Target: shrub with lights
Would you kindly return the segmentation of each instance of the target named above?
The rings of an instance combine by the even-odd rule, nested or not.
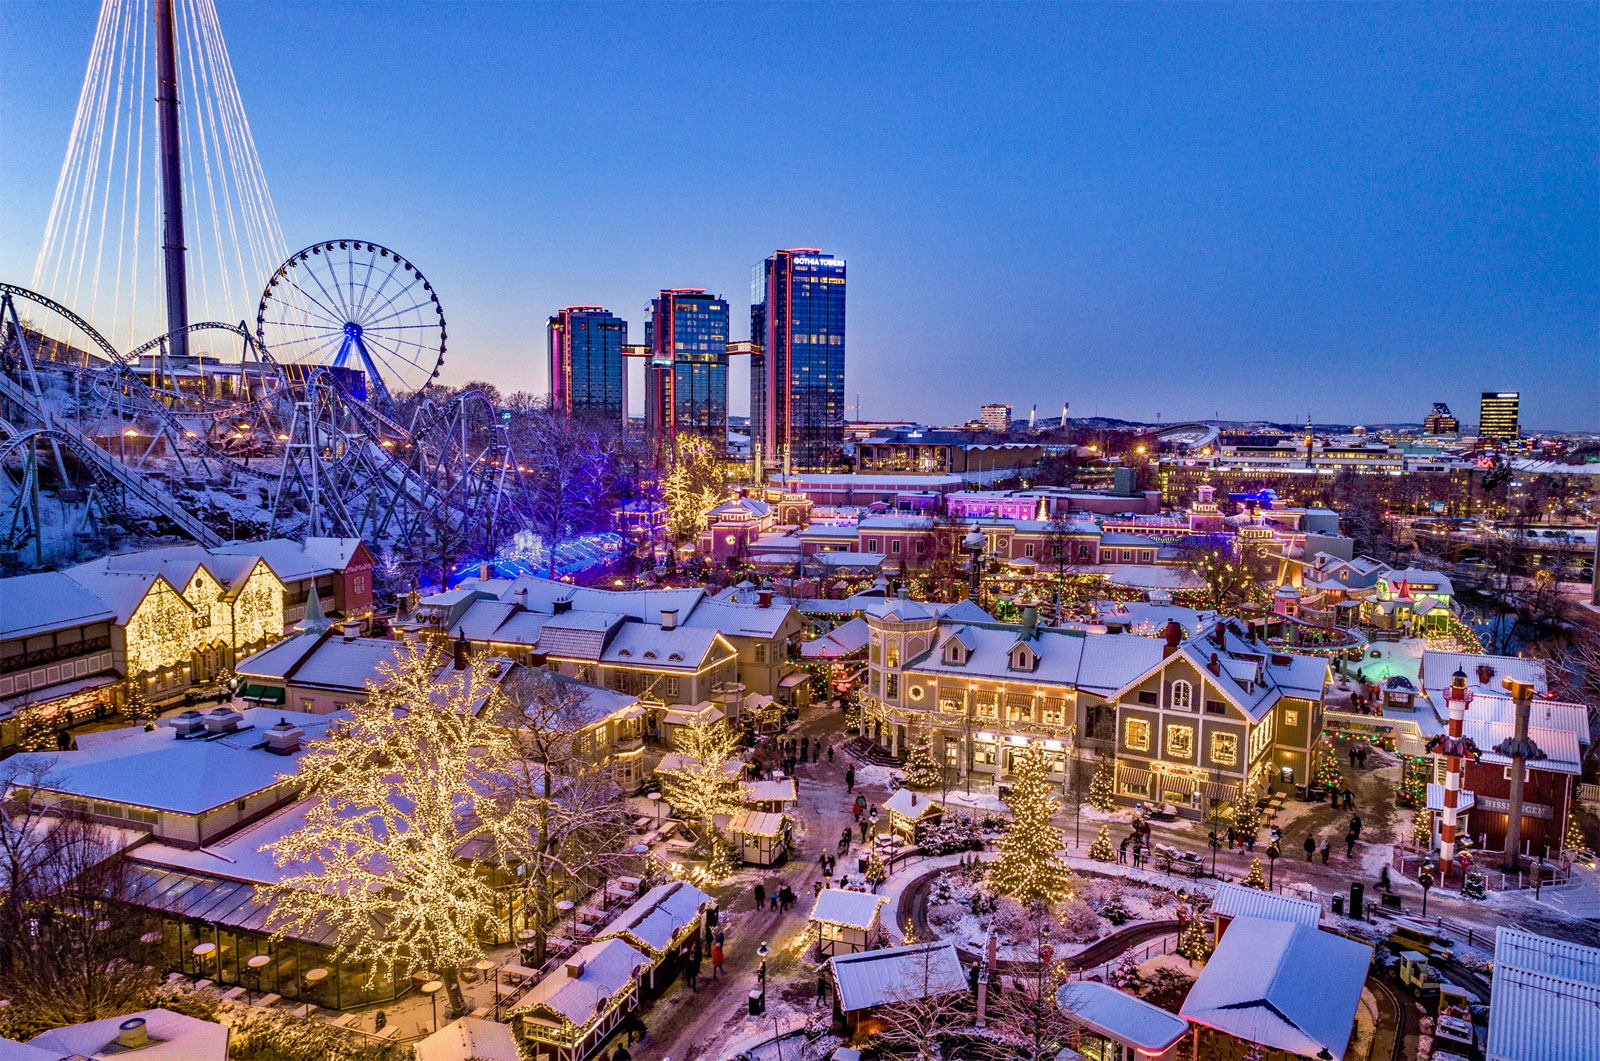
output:
[[[1104,813],[1112,813],[1115,809],[1114,778],[1115,768],[1113,760],[1107,758],[1100,761],[1090,783],[1088,794],[1088,802],[1096,809]]]
[[[1241,883],[1246,887],[1264,890],[1266,889],[1266,879],[1263,871],[1261,857],[1256,857],[1252,862],[1246,876]]]
[[[1101,862],[1113,862],[1116,858],[1116,851],[1110,837],[1108,826],[1102,824],[1096,838],[1091,847],[1089,854],[1093,860]]]
[[[1194,915],[1185,925],[1177,945],[1177,952],[1192,963],[1205,960],[1211,951],[1210,935],[1203,919]]]

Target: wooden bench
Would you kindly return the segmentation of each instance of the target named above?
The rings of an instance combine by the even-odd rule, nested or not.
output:
[[[316,1007],[309,1003],[300,1003],[288,1009],[287,1012],[296,1017],[303,1018],[309,1018],[315,1012]]]
[[[282,1000],[281,995],[274,993],[269,993],[253,1000],[252,1005],[256,1007],[266,1009],[270,1008]]]

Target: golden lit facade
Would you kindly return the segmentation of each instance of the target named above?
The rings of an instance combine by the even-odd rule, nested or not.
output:
[[[162,575],[154,576],[142,598],[121,628],[125,677],[144,682],[147,695],[165,697],[212,680],[242,657],[282,637],[283,584],[264,562],[258,562],[237,592],[230,592],[203,566],[197,566],[181,590]]]

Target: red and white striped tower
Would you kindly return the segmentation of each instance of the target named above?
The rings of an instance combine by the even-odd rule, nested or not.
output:
[[[1458,801],[1461,784],[1463,726],[1465,714],[1473,696],[1466,688],[1466,675],[1459,667],[1452,677],[1452,685],[1445,692],[1449,713],[1448,739],[1444,746],[1447,767],[1441,833],[1441,866],[1447,875],[1455,855],[1458,823]]]

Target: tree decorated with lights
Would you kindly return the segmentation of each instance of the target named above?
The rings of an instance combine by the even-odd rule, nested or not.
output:
[[[442,977],[457,1013],[465,1009],[456,969],[484,958],[483,937],[499,919],[500,893],[485,861],[524,843],[534,821],[523,802],[498,799],[503,778],[517,766],[515,746],[503,730],[478,712],[500,674],[500,665],[481,655],[455,670],[448,654],[432,644],[409,643],[367,683],[367,693],[323,739],[311,742],[297,764],[306,807],[304,824],[264,848],[286,872],[281,882],[257,886],[257,900],[274,908],[270,925],[277,938],[336,931],[335,959],[368,967],[370,983],[389,969],[402,976],[425,972]],[[465,861],[464,849],[481,851],[477,861]]]
[[[121,712],[129,721],[143,721],[154,718],[159,713],[151,702],[145,688],[145,683],[137,679],[132,679],[124,683],[124,697]]]
[[[696,715],[688,724],[679,727],[674,736],[674,749],[680,757],[677,767],[658,771],[664,795],[676,810],[696,826],[701,851],[708,856],[714,856],[721,841],[714,824],[716,815],[737,813],[741,806],[737,768],[730,769],[736,762],[739,749],[739,737],[721,720]]]
[[[686,433],[677,436],[671,471],[661,480],[661,495],[673,532],[679,541],[706,526],[706,514],[722,500],[726,487],[717,452],[709,440],[697,435]]]
[[[1234,826],[1238,833],[1246,837],[1253,836],[1258,832],[1261,822],[1261,811],[1258,805],[1258,799],[1254,785],[1246,785],[1234,809]]]
[[[1060,856],[1061,835],[1050,819],[1057,806],[1048,778],[1048,767],[1042,745],[1031,744],[1017,752],[1014,763],[1016,779],[1004,799],[1014,817],[999,845],[999,856],[990,871],[990,882],[997,891],[1010,895],[1025,904],[1061,902],[1071,895],[1071,872]]]
[[[1089,852],[1091,859],[1102,862],[1110,862],[1116,859],[1116,851],[1110,837],[1108,825],[1102,824]]]
[[[1266,879],[1263,871],[1261,857],[1255,857],[1246,875],[1242,882],[1243,886],[1262,890],[1266,890]]]
[[[917,726],[912,735],[905,771],[907,785],[919,788],[929,788],[937,786],[943,778],[943,772],[933,753],[931,733],[926,726]]]
[[[58,746],[59,711],[46,709],[38,706],[30,706],[19,712],[17,719],[19,748],[24,751],[37,751],[56,750]]]
[[[1319,753],[1315,776],[1316,782],[1322,786],[1325,790],[1342,787],[1343,783],[1343,777],[1338,765],[1337,759],[1331,744],[1320,744]]]
[[[1428,850],[1431,846],[1433,833],[1432,820],[1432,812],[1426,809],[1420,809],[1414,815],[1412,831],[1412,839],[1418,850]]]
[[[873,886],[874,890],[885,882],[888,876],[887,867],[878,850],[875,846],[870,853],[863,875],[866,881]]]
[[[1111,757],[1101,757],[1090,783],[1088,793],[1088,803],[1103,813],[1111,813],[1116,809],[1114,786],[1115,763]]]
[[[1187,921],[1177,944],[1177,952],[1191,962],[1202,961],[1210,954],[1210,937],[1204,920],[1196,914]]]
[[[1570,809],[1567,818],[1563,846],[1566,851],[1577,851],[1585,849],[1587,845],[1584,835],[1574,813]]]
[[[1427,782],[1433,778],[1434,767],[1431,757],[1417,757],[1403,756],[1402,776],[1396,794],[1396,802],[1404,806],[1419,807],[1425,803]]]

